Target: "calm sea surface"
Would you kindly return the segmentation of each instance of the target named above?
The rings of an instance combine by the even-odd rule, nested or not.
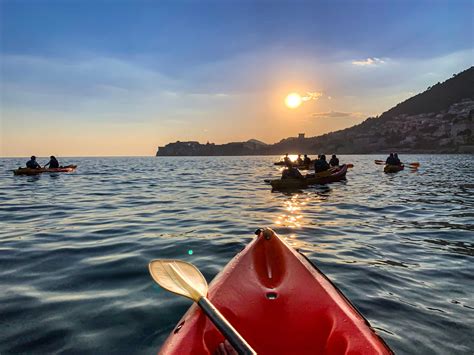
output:
[[[69,158],[61,161],[79,165],[75,173],[31,177],[14,175],[9,170],[25,164],[26,159],[0,159],[0,354],[29,353],[133,353],[154,354],[191,303],[187,300],[169,293],[154,285],[147,269],[148,262],[155,258],[178,258],[197,264],[209,282],[251,239],[256,228],[269,226],[306,254],[345,294],[359,309],[397,354],[473,354],[474,345],[474,155],[403,156],[404,161],[420,161],[419,172],[404,171],[390,176],[372,162],[384,156],[343,156],[341,160],[356,165],[347,175],[347,181],[291,193],[272,192],[262,180],[278,176],[278,168],[271,164],[277,157],[121,158]]]

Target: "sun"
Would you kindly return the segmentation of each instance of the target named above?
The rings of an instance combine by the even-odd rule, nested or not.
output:
[[[285,103],[287,106],[288,107],[293,109],[298,107],[301,105],[302,101],[302,100],[301,96],[297,93],[290,93],[285,99]]]

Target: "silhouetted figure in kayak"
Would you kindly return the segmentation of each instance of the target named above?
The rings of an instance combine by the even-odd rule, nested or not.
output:
[[[287,152],[284,158],[283,157],[283,161],[284,161],[286,166],[288,167],[292,165],[291,161],[288,155],[288,153]]]
[[[392,153],[391,152],[388,158],[387,158],[385,163],[388,165],[397,165],[396,162],[395,157],[394,159],[394,154]]]
[[[293,178],[300,179],[304,178],[303,176],[297,168],[293,166],[289,166],[287,169],[283,170],[282,175],[282,179],[286,179]]]
[[[337,155],[332,155],[332,157],[329,163],[330,166],[333,167],[339,166],[339,159],[335,156]]]
[[[309,165],[311,162],[311,158],[309,158],[305,153],[303,163],[305,165]]]
[[[393,156],[394,160],[394,165],[401,165],[401,162],[399,158],[398,159],[398,155],[396,152]]]
[[[303,164],[303,161],[300,154],[299,154],[296,161],[296,165],[298,165],[298,166]]]
[[[30,160],[26,163],[26,167],[32,169],[40,169],[41,167],[36,160],[36,158],[35,156],[31,156]]]
[[[329,169],[330,167],[326,160],[326,158],[324,154],[322,155],[321,155],[319,159],[315,161],[315,173],[318,173],[323,172]]]
[[[45,169],[48,165],[51,169],[55,168],[59,168],[59,163],[57,159],[53,156],[50,156],[50,161],[46,164],[44,166]]]

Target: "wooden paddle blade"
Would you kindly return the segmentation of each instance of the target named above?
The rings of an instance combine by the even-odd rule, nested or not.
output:
[[[351,163],[347,163],[349,164],[346,164],[348,168],[353,168],[354,166],[355,165]]]
[[[420,163],[418,162],[414,162],[407,164],[414,167],[419,167],[420,165]]]
[[[159,259],[149,262],[149,271],[155,282],[165,289],[176,294],[184,296],[197,302],[201,298],[207,295],[208,287],[206,280],[199,270],[192,264],[180,260],[166,259]]]
[[[385,161],[381,160],[375,160],[374,162],[376,163],[374,164],[381,165],[385,164]]]

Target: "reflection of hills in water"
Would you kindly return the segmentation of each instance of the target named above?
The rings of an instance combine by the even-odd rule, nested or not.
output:
[[[439,239],[430,240],[428,239],[423,240],[428,243],[433,244],[440,247],[433,247],[435,248],[448,251],[454,253],[462,254],[470,256],[474,256],[474,243],[465,242],[459,241],[450,241]]]

